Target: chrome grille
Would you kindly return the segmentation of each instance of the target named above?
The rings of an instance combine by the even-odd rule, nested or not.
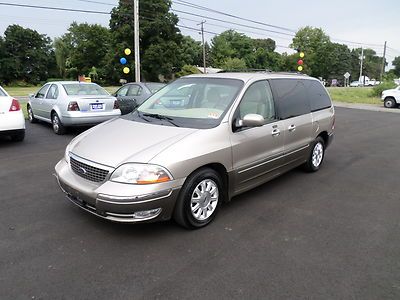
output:
[[[70,165],[72,169],[75,173],[81,177],[94,182],[103,182],[110,171],[92,166],[82,162],[75,159],[71,156],[70,159]]]

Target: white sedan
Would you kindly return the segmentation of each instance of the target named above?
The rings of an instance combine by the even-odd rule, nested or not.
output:
[[[20,103],[15,99],[9,96],[4,89],[0,86],[0,136],[7,136],[11,137],[12,141],[20,142],[24,140],[25,134],[25,121],[23,113],[21,109]]]

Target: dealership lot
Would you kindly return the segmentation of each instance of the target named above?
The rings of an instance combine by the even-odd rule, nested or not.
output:
[[[135,225],[114,224],[92,216],[71,205],[60,191],[52,175],[56,162],[62,157],[66,145],[80,130],[75,130],[65,136],[54,135],[50,126],[43,124],[27,124],[26,141],[16,144],[0,139],[0,299],[88,299],[185,298],[236,299],[318,298],[398,299],[400,294],[400,195],[398,186],[400,135],[400,120],[397,114],[337,108],[335,140],[329,149],[322,170],[313,174],[306,174],[299,170],[295,170],[254,190],[237,197],[223,207],[215,221],[207,227],[196,231],[186,231],[172,222]]]

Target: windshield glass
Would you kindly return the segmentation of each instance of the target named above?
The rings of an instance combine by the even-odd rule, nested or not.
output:
[[[184,127],[197,128],[210,128],[218,125],[241,89],[243,85],[243,81],[234,79],[206,78],[182,78],[166,86],[143,103],[138,109],[136,115],[143,116],[156,115],[158,120],[162,117],[167,117],[170,121],[173,120],[175,125]]]
[[[8,96],[6,94],[0,86],[0,97],[3,97]]]
[[[72,83],[70,84],[63,84],[63,86],[67,94],[70,95],[109,95],[107,91],[106,91],[101,87],[96,84],[78,83]]]
[[[158,91],[166,85],[167,84],[161,83],[145,83],[145,84],[152,94],[156,93]]]

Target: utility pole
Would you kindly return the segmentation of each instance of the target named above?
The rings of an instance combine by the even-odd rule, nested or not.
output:
[[[361,59],[360,68],[360,72],[359,83],[361,79],[362,81],[363,66],[364,55],[363,54],[363,46],[361,49]]]
[[[140,82],[140,60],[139,33],[139,0],[134,0],[134,46],[135,66],[135,80],[136,82]]]
[[[201,25],[202,44],[203,46],[203,60],[204,74],[206,74],[206,51],[204,37],[204,23],[206,23],[206,22],[204,19],[202,22],[197,25]]]
[[[387,41],[385,41],[384,45],[384,49],[382,61],[382,67],[380,77],[380,82],[382,82],[383,75],[385,71],[385,66],[386,60],[385,62],[386,51],[387,45]]]

